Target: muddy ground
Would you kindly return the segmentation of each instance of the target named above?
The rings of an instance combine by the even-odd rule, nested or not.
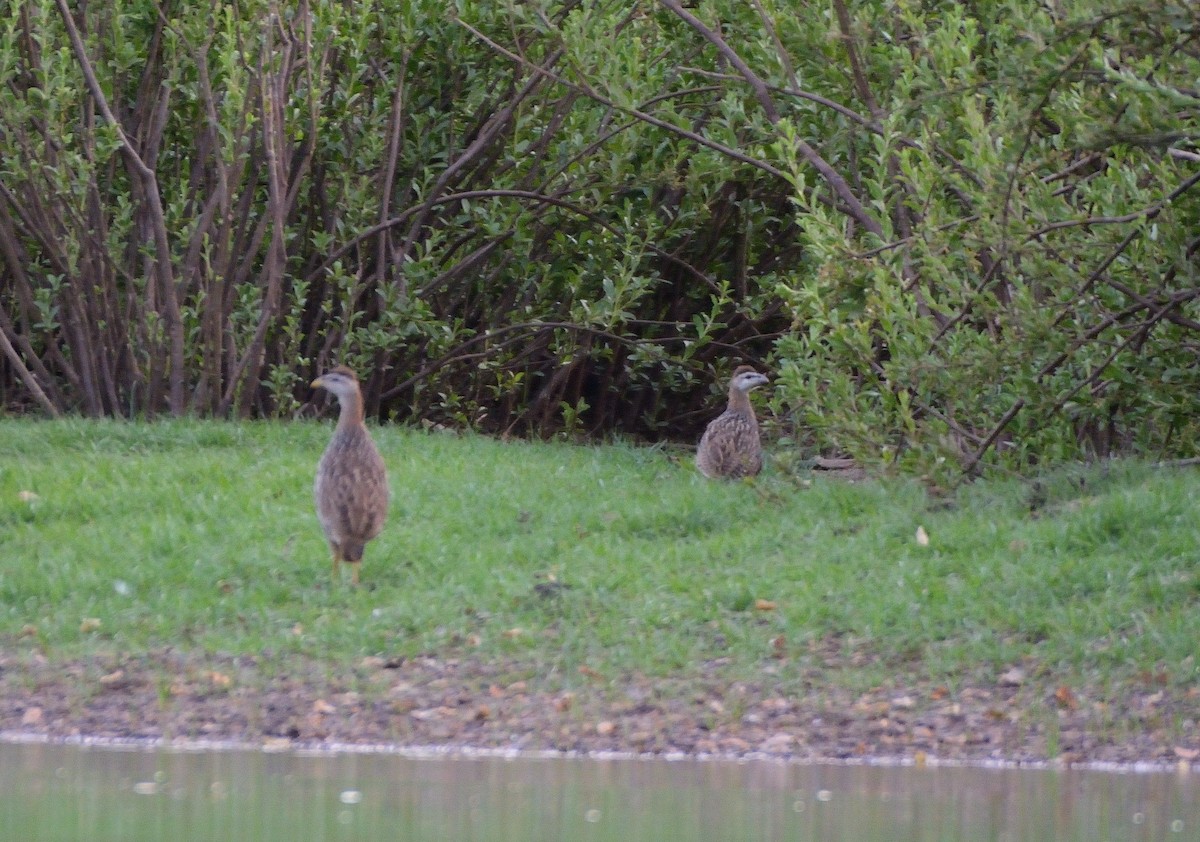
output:
[[[1018,668],[1009,669],[990,686],[964,686],[954,691],[934,684],[850,692],[827,686],[796,696],[773,691],[769,674],[761,682],[725,681],[720,664],[706,665],[695,675],[666,681],[579,674],[572,690],[554,689],[535,678],[513,680],[515,675],[536,675],[527,665],[487,663],[469,658],[364,659],[343,675],[333,674],[326,664],[290,665],[252,657],[203,658],[163,652],[150,657],[97,659],[61,665],[34,654],[0,655],[0,732],[76,737],[229,740],[278,748],[329,743],[740,756],[762,754],[808,759],[875,757],[921,759],[1086,762],[1156,762],[1174,766],[1200,760],[1200,688],[1173,689],[1151,676],[1117,700],[1031,678]]]

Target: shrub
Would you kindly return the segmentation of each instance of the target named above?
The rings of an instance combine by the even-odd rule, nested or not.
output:
[[[362,370],[371,414],[527,434],[582,433],[694,439],[735,362],[770,364],[778,373],[774,415],[801,455],[836,452],[919,471],[975,471],[990,463],[1017,467],[1114,451],[1195,452],[1198,94],[1180,81],[1200,77],[1195,20],[1184,3],[1080,0],[1051,8],[1026,0],[803,6],[775,0],[635,3],[332,2],[253,0],[230,7],[131,0],[72,11],[64,0],[0,1],[0,397],[8,405],[101,415],[203,414],[285,416],[306,410],[313,371],[338,361]]]

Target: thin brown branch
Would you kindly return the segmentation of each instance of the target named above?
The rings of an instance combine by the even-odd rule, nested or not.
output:
[[[1176,199],[1200,182],[1200,172],[1197,172],[1183,182],[1164,198],[1150,206],[1130,213],[1117,216],[1098,216],[1075,220],[1062,220],[1037,228],[1027,236],[1028,240],[1036,239],[1052,231],[1075,227],[1089,227],[1095,225],[1123,224],[1143,219],[1150,220],[1155,218]]]
[[[830,109],[876,134],[882,134],[884,130],[882,125],[875,121],[842,104],[823,96],[797,87],[781,87],[768,85],[768,89],[775,94],[808,101]],[[680,71],[723,81],[741,81],[741,76],[689,66],[682,66]]]
[[[944,413],[936,409],[930,404],[922,399],[914,388],[898,383],[889,377],[885,369],[876,360],[871,360],[869,364],[870,368],[881,380],[889,388],[895,393],[906,392],[909,396],[910,404],[920,411],[933,417],[945,424],[949,429],[966,440],[979,441],[979,437],[961,426]]]
[[[979,462],[996,441],[1003,431],[1026,404],[1023,398],[1017,400],[1001,418],[985,438],[978,448],[968,459],[962,469],[963,474],[970,474]]]
[[[481,342],[497,339],[507,334],[533,331],[560,330],[582,333],[628,347],[648,345],[659,345],[686,341],[681,337],[644,338],[625,336],[597,326],[570,322],[548,321],[530,321],[510,324],[484,331],[467,338],[437,359],[423,365],[419,371],[384,392],[380,400],[393,398],[440,369],[465,359],[473,360],[485,357],[494,352],[478,352],[466,353],[467,349]]]
[[[661,4],[689,25],[715,46],[724,58],[739,72],[750,87],[769,121],[774,126],[782,120],[771,96],[770,91],[765,83],[728,44],[721,36],[683,6],[679,0],[658,0]],[[879,222],[869,214],[842,176],[807,142],[797,136],[794,140],[796,148],[807,163],[815,169],[844,206],[843,210],[869,232],[882,239],[883,229]]]
[[[406,77],[408,53],[406,52],[399,63],[399,77],[395,84],[388,133],[387,150],[384,165],[383,182],[380,189],[380,200],[379,221],[384,222],[389,218],[396,173],[406,122],[405,96],[406,90]],[[386,229],[379,238],[376,251],[376,264],[375,271],[380,282],[385,281],[387,268],[389,261],[390,229]]]
[[[505,197],[531,200],[556,206],[568,210],[613,233],[618,233],[612,225],[597,215],[589,212],[575,204],[556,197],[530,191],[501,189],[476,190],[444,195],[433,201],[432,205],[452,204],[479,199]],[[392,219],[366,229],[334,251],[306,275],[306,280],[311,281],[315,280],[332,265],[364,241],[386,229],[405,224],[409,218],[423,209],[423,205],[408,208]],[[713,279],[683,260],[653,245],[648,248],[658,257],[671,263],[704,283],[715,292],[719,289]]]
[[[455,22],[466,29],[482,42],[505,57],[547,77],[560,86],[573,90],[601,104],[689,140],[699,145],[717,152],[729,158],[746,164],[779,178],[786,177],[782,171],[768,163],[696,133],[670,123],[642,110],[618,104],[605,96],[584,86],[574,83],[544,68],[505,48],[460,18],[455,18]]]
[[[785,75],[793,89],[799,90],[800,86],[796,72],[790,56],[784,46],[780,38],[776,27],[759,0],[751,0],[752,4],[772,41],[777,56],[784,70]]]
[[[411,223],[403,245],[395,259],[402,260],[410,254],[420,232],[439,197],[458,173],[481,156],[509,126],[519,104],[525,100],[544,79],[539,74],[533,74],[519,91],[507,98],[504,107],[489,118],[478,134],[463,152],[441,172],[434,185],[429,189],[426,201],[420,206]],[[555,53],[547,62],[552,66],[560,53]]]
[[[53,418],[59,417],[60,413],[41,388],[9,339],[7,329],[0,329],[0,349],[37,403]]]
[[[876,121],[882,124],[884,115],[872,92],[859,56],[849,12],[843,0],[832,0],[838,23],[843,45],[846,50],[856,91]]]
[[[1140,325],[1138,329],[1116,345],[1103,361],[1094,367],[1090,375],[1077,383],[1058,398],[1054,404],[1045,414],[1048,417],[1055,416],[1080,390],[1095,385],[1109,365],[1128,347],[1143,340],[1148,333],[1163,320],[1163,315],[1177,303],[1173,301],[1168,301]]]
[[[117,135],[121,154],[142,185],[146,209],[152,226],[155,249],[154,266],[158,283],[163,294],[164,312],[169,344],[169,407],[172,415],[181,416],[186,408],[184,357],[184,329],[175,286],[170,243],[156,173],[140,156],[112,111],[96,76],[79,32],[66,0],[55,0],[74,53],[89,92],[105,121]]]
[[[300,37],[284,29],[281,49],[275,46],[274,30],[283,24],[277,9],[273,9],[271,18],[266,25],[267,34],[260,59],[260,73],[262,80],[262,138],[267,167],[268,195],[267,218],[270,224],[271,237],[263,265],[265,280],[258,323],[251,340],[230,376],[218,411],[223,414],[229,410],[236,393],[240,388],[240,415],[248,416],[265,355],[265,337],[279,310],[284,271],[287,259],[285,233],[289,211],[297,199],[297,182],[301,181],[311,153],[311,143],[306,141],[299,153],[299,159],[290,172],[285,169],[286,142],[284,110],[287,98],[287,83],[296,61],[306,62],[311,56],[311,32],[306,30]],[[310,109],[309,137],[314,133],[318,114]],[[268,73],[268,62],[278,62],[278,68]],[[310,17],[305,13],[296,17],[307,22]]]

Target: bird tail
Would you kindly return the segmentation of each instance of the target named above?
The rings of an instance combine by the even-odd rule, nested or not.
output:
[[[343,554],[344,561],[348,563],[356,563],[361,562],[364,552],[364,543],[360,542],[345,542],[341,545]]]

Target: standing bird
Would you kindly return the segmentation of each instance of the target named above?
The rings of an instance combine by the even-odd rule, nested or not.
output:
[[[363,401],[357,377],[349,367],[337,366],[312,381],[312,388],[323,388],[337,397],[340,405],[339,419],[332,438],[318,464],[314,485],[314,494],[318,518],[331,548],[335,580],[341,561],[351,565],[352,581],[356,586],[359,581],[359,568],[365,544],[379,534],[385,522],[389,500],[389,490],[384,463],[364,423]]]
[[[698,446],[696,457],[697,468],[704,476],[712,478],[741,478],[758,474],[762,467],[762,451],[757,420],[749,399],[749,391],[770,381],[749,366],[739,366],[734,372],[729,388],[727,409],[707,426]]]

